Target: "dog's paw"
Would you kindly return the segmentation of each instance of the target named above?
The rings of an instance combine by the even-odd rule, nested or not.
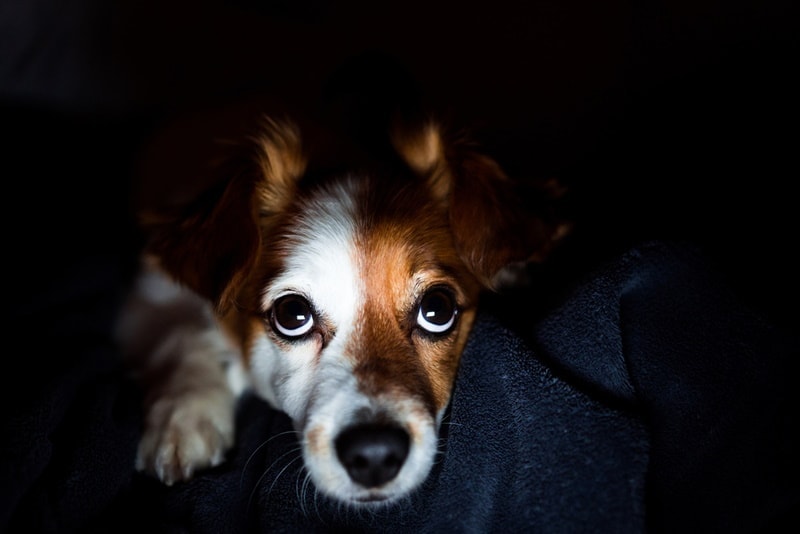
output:
[[[230,391],[219,389],[215,391],[194,391],[178,396],[161,398],[152,404],[148,412],[142,438],[139,445],[136,463],[137,469],[155,476],[168,485],[191,478],[197,470],[218,465],[224,460],[225,453],[232,446],[234,438],[234,399]]]

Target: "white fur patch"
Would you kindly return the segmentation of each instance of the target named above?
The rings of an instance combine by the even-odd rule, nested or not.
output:
[[[264,310],[269,309],[277,298],[290,293],[303,295],[312,305],[334,327],[336,334],[325,352],[334,353],[338,350],[342,361],[336,364],[347,367],[341,344],[353,327],[357,312],[363,301],[363,286],[358,275],[355,242],[355,220],[356,208],[352,200],[355,194],[356,184],[347,182],[317,197],[302,208],[303,215],[287,238],[295,244],[286,262],[283,272],[270,282],[263,295],[262,305]],[[296,421],[303,420],[311,386],[320,380],[316,367],[321,346],[313,339],[304,343],[296,342],[285,352],[266,338],[257,342],[252,355],[254,381],[257,391]]]

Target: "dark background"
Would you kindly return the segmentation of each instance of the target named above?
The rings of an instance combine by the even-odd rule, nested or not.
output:
[[[356,56],[377,51],[408,70],[433,108],[461,120],[517,180],[557,177],[570,188],[566,210],[578,223],[562,270],[594,262],[638,240],[655,237],[687,238],[705,244],[746,298],[789,327],[795,324],[792,308],[798,293],[793,183],[798,179],[797,144],[796,20],[787,1],[646,1],[428,2],[218,1],[182,2],[84,0],[65,2],[5,2],[0,13],[0,97],[7,115],[5,137],[20,141],[9,152],[20,156],[21,166],[44,165],[36,179],[30,173],[5,181],[27,228],[37,221],[60,228],[59,244],[114,247],[126,239],[123,207],[141,178],[143,155],[169,124],[182,120],[185,126],[168,136],[150,183],[191,178],[206,139],[220,134],[219,117],[244,102],[269,100],[301,109],[316,107],[335,72]],[[31,264],[52,264],[53,250],[32,245],[27,233],[19,242]]]

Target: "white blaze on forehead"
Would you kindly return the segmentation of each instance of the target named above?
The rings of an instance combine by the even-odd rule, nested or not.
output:
[[[284,411],[297,423],[305,418],[305,411],[314,388],[329,381],[338,382],[336,368],[350,375],[349,367],[343,356],[346,340],[352,329],[363,299],[363,289],[357,269],[356,242],[356,187],[353,181],[322,189],[316,195],[302,204],[299,211],[300,215],[279,239],[290,244],[282,271],[265,289],[262,298],[262,309],[268,310],[280,296],[294,293],[302,295],[336,332],[325,352],[335,357],[322,375],[317,361],[321,347],[314,338],[282,347],[271,342],[266,337],[256,340],[252,354],[253,382],[259,392],[276,407]]]
[[[288,253],[284,269],[266,288],[263,300],[265,310],[280,296],[290,293],[299,293],[308,299],[316,310],[325,316],[337,330],[337,336],[345,333],[353,323],[363,295],[363,290],[358,271],[355,241],[357,188],[355,182],[347,181],[325,189],[303,204],[294,226],[288,229],[292,246]]]

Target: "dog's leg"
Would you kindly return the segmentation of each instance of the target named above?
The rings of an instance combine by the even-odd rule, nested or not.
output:
[[[245,386],[239,355],[218,326],[209,303],[187,289],[180,287],[159,271],[145,267],[139,277],[118,325],[118,336],[122,350],[144,391],[145,420],[136,463],[138,469],[156,476],[168,485],[190,478],[196,470],[220,464],[234,439],[234,413],[236,399]]]

